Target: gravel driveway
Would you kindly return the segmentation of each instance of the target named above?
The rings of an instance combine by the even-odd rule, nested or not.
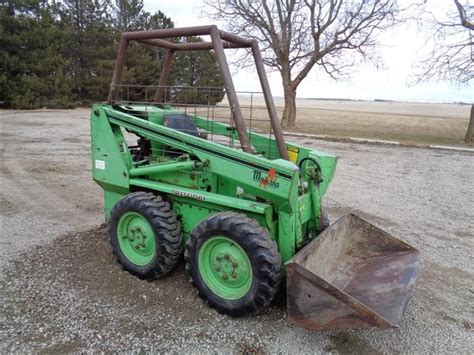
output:
[[[474,353],[473,325],[474,283],[473,273],[474,215],[474,153],[339,143],[288,137],[294,141],[336,154],[339,158],[338,169],[325,201],[331,221],[351,211],[420,249],[422,262],[414,295],[400,328],[387,330],[361,330],[315,333],[288,324],[285,319],[284,296],[280,296],[263,315],[238,320],[217,314],[202,303],[186,279],[182,264],[167,278],[155,282],[142,281],[121,270],[112,255],[103,225],[101,191],[90,179],[88,110],[52,111],[0,111],[2,164],[1,169],[1,301],[0,352],[25,351],[67,352],[72,351],[144,351],[272,353],[307,353],[312,352],[366,353]]]

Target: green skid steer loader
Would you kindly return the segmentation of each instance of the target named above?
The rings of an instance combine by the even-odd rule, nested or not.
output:
[[[288,317],[291,322],[313,330],[338,329],[360,327],[392,327],[398,325],[409,301],[415,280],[418,252],[410,246],[354,215],[350,214],[330,225],[320,203],[335,172],[336,156],[285,142],[275,108],[257,43],[220,30],[215,25],[132,32],[122,34],[107,103],[95,104],[91,111],[92,165],[93,178],[104,190],[104,210],[113,251],[124,269],[141,278],[151,279],[164,277],[174,268],[184,254],[186,273],[202,300],[220,312],[233,316],[251,315],[263,310],[270,304],[286,276]],[[209,119],[210,115],[190,114],[189,106],[176,103],[181,89],[166,86],[174,56],[179,51],[212,50],[220,70],[230,111],[230,124]],[[261,85],[271,132],[270,136],[247,129],[242,108],[234,87],[224,52],[225,48],[246,48],[253,56]],[[125,91],[121,81],[128,45],[133,41],[164,49],[165,53],[158,85],[154,93],[141,100],[130,100],[130,87],[125,98],[118,98]],[[208,36],[209,42],[177,40],[193,36]],[[128,136],[138,137],[138,145],[129,144]],[[226,137],[228,144],[217,141],[214,137]]]

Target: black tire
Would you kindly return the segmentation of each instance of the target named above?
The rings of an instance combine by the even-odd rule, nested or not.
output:
[[[180,259],[182,248],[182,242],[181,225],[169,203],[164,201],[161,197],[148,192],[135,192],[127,195],[117,202],[113,208],[108,223],[108,231],[113,251],[122,267],[129,272],[143,279],[152,279],[161,278],[171,271]],[[155,241],[155,253],[152,260],[148,264],[141,266],[135,264],[128,260],[119,246],[117,229],[120,218],[127,212],[136,212],[147,220],[153,230]]]
[[[261,227],[256,221],[242,214],[230,212],[216,214],[202,221],[192,232],[187,242],[185,252],[186,271],[191,283],[198,291],[198,295],[209,305],[221,313],[236,317],[255,314],[265,309],[271,302],[279,289],[281,276],[281,261],[275,241],[271,240],[266,230]],[[231,300],[222,298],[211,290],[202,279],[199,269],[198,260],[199,251],[204,242],[214,236],[224,236],[236,243],[246,252],[251,264],[253,277],[249,291],[239,299]]]

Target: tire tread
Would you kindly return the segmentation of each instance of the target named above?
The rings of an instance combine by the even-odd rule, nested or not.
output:
[[[185,252],[186,272],[190,281],[198,291],[198,295],[208,304],[219,312],[236,317],[259,313],[269,306],[279,289],[281,278],[281,262],[276,243],[269,237],[267,232],[254,220],[245,215],[234,212],[224,212],[215,214],[201,222],[192,232],[186,244]],[[245,296],[237,301],[243,302],[231,302],[221,299],[208,289],[200,277],[197,262],[198,249],[204,238],[219,234],[223,234],[233,239],[246,250],[253,265],[255,291],[252,299],[247,300]]]
[[[109,220],[109,236],[112,246],[113,252],[116,256],[123,269],[141,278],[148,279],[154,279],[163,277],[170,272],[179,261],[182,250],[182,244],[181,225],[169,203],[165,201],[158,195],[148,192],[141,191],[131,193],[119,200],[113,208]],[[132,264],[128,261],[121,251],[116,240],[116,228],[121,215],[129,210],[134,210],[147,218],[154,231],[157,244],[157,248],[154,260],[149,264],[143,267]]]

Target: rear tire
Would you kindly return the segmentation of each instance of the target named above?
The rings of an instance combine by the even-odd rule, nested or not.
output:
[[[163,201],[161,197],[147,192],[135,192],[127,195],[116,203],[111,212],[108,230],[113,252],[124,269],[141,278],[160,278],[169,273],[179,260],[182,248],[181,226],[174,211],[170,207],[168,202]]]
[[[198,291],[199,296],[208,304],[221,313],[236,317],[258,313],[267,307],[271,302],[279,289],[281,274],[281,262],[276,243],[269,237],[267,232],[254,220],[249,218],[244,215],[232,212],[225,212],[216,214],[202,221],[192,232],[187,242],[185,251],[186,271],[192,284]]]

